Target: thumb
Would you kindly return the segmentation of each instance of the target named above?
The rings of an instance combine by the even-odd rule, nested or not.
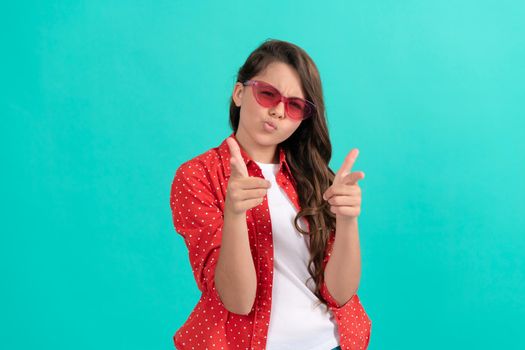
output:
[[[231,176],[238,177],[248,177],[248,171],[241,154],[239,145],[234,138],[230,137],[226,139],[229,147],[230,152],[230,156]]]

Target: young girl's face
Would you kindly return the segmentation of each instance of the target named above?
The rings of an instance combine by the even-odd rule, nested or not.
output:
[[[273,147],[290,137],[301,124],[301,120],[295,120],[286,115],[284,103],[280,102],[277,106],[269,108],[261,106],[256,100],[253,94],[253,86],[244,86],[238,82],[235,85],[232,97],[236,106],[240,107],[240,117],[238,130],[236,135],[238,139],[247,140],[254,146],[263,147]],[[300,78],[296,70],[289,65],[281,62],[273,62],[266,67],[266,69],[250,79],[262,81],[270,84],[277,88],[284,97],[299,97],[304,99],[304,95],[302,91]],[[275,125],[275,129],[268,128],[267,121]]]

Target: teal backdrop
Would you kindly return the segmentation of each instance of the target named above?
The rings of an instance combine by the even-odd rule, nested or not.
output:
[[[229,134],[228,107],[236,73],[251,51],[267,38],[291,41],[308,51],[321,72],[333,151],[330,167],[337,172],[346,154],[355,147],[361,151],[353,170],[365,171],[360,229],[363,274],[358,294],[373,323],[369,349],[525,349],[525,313],[525,1],[475,1],[262,1],[90,1],[13,1],[5,5],[1,15],[1,199],[2,227],[0,250],[2,282],[0,340],[3,349],[174,349],[172,336],[189,315],[200,295],[194,282],[184,242],[174,229],[169,204],[171,180],[181,163],[217,145]]]

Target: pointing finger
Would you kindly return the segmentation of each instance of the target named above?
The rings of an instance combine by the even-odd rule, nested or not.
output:
[[[228,137],[226,141],[227,141],[229,147],[230,153],[230,157],[231,175],[235,177],[249,177],[248,172],[240,151],[240,148],[236,141],[232,137]]]
[[[352,149],[345,158],[343,164],[339,170],[336,174],[334,180],[334,182],[340,182],[351,170],[359,153],[359,149]]]

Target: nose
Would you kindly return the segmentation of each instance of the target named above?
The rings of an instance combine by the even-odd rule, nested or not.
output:
[[[285,110],[285,106],[283,102],[284,101],[281,101],[274,107],[269,110],[271,115],[274,117],[278,117],[276,118],[281,119],[284,117]]]

